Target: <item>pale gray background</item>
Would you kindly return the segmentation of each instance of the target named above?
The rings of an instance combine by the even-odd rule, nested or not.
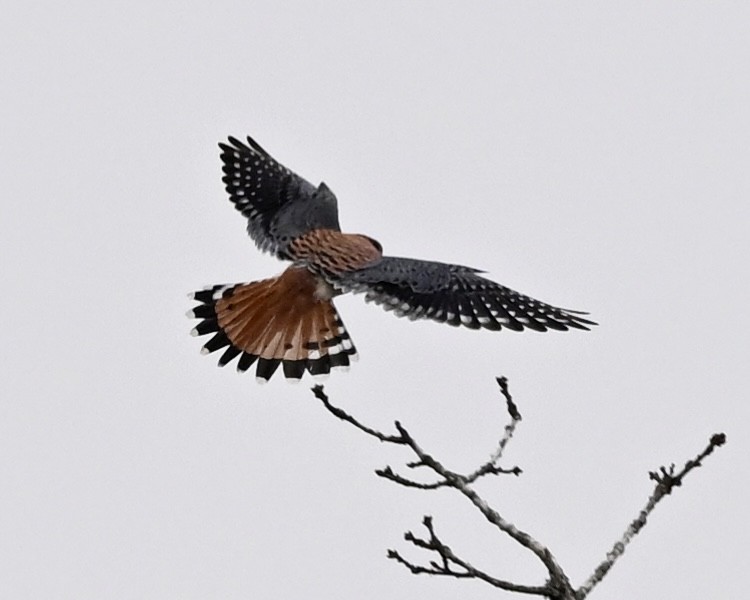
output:
[[[466,558],[506,578],[538,584],[545,573],[534,560],[498,536],[456,494],[407,491],[375,478],[372,469],[412,458],[366,439],[325,413],[304,385],[292,387],[279,378],[264,388],[198,354],[200,343],[188,336],[186,292],[206,284],[264,278],[284,267],[256,252],[222,189],[217,141],[251,133],[282,161],[314,182],[325,179],[339,197],[344,228],[373,235],[390,253],[459,262],[487,269],[500,282],[555,304],[589,310],[602,326],[592,333],[481,333],[397,319],[351,296],[336,301],[362,356],[350,373],[332,376],[327,388],[335,401],[382,429],[398,417],[448,465],[468,470],[488,456],[504,425],[493,376],[507,374],[525,418],[506,459],[526,469],[523,478],[486,481],[479,488],[508,517],[547,543],[577,583],[586,577],[644,503],[651,489],[647,470],[694,455],[714,431],[726,430],[730,442],[663,504],[594,598],[744,598],[746,589],[750,452],[747,345],[750,97],[746,2],[529,3],[525,2],[13,2],[5,5],[0,26],[1,308],[0,418],[0,597],[13,599],[496,598],[485,584],[413,576],[384,557],[388,546],[419,559],[399,538],[430,512],[446,541]]]

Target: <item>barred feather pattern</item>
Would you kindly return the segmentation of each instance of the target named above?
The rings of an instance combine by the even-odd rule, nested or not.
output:
[[[381,261],[367,268],[347,274],[336,284],[343,292],[364,293],[366,301],[375,303],[398,316],[412,319],[428,319],[454,326],[462,326],[472,329],[500,330],[504,328],[516,331],[528,329],[537,331],[578,329],[587,330],[596,323],[583,317],[588,313],[559,308],[545,303],[484,278],[473,268],[436,262],[396,257],[384,257]]]
[[[291,259],[288,248],[290,242],[311,229],[320,228],[339,230],[337,202],[336,197],[323,182],[317,187],[278,162],[256,142],[248,136],[246,144],[230,136],[227,144],[220,144],[224,176],[222,180],[233,204],[248,220],[247,231],[261,251],[269,252],[283,259]]]
[[[214,334],[203,347],[202,353],[211,353],[223,349],[218,365],[223,366],[238,357],[237,369],[243,373],[256,363],[256,377],[261,381],[268,381],[280,365],[287,380],[300,380],[306,371],[315,376],[327,375],[332,368],[347,368],[356,357],[356,350],[331,300],[335,292],[327,284],[305,268],[292,266],[275,278],[251,283],[213,286],[192,294],[200,304],[188,312],[190,316],[201,320],[192,333],[198,336]]]
[[[250,283],[212,286],[192,295],[199,304],[187,313],[200,321],[192,333],[197,336],[212,335],[203,347],[204,354],[223,350],[218,364],[222,366],[236,359],[238,371],[246,371],[255,364],[258,380],[267,381],[280,366],[288,380],[300,380],[305,372],[322,376],[335,367],[346,367],[357,354],[331,299],[341,293],[364,293],[365,299],[408,319],[426,319],[472,329],[534,331],[586,329],[597,324],[584,316],[588,313],[555,307],[482,277],[479,270],[464,266],[410,258],[382,256],[382,245],[365,235],[341,233],[336,195],[322,182],[316,187],[277,161],[249,136],[245,143],[229,136],[227,143],[220,143],[225,187],[235,208],[247,219],[247,231],[258,247],[282,259],[293,261],[293,265],[276,278]]]
[[[290,252],[296,261],[308,265],[310,269],[326,278],[334,280],[342,274],[359,269],[378,262],[382,256],[382,247],[376,240],[360,234],[347,234],[328,229],[314,229],[292,241],[290,245]]]

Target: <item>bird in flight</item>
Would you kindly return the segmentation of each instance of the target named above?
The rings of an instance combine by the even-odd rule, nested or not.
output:
[[[232,137],[220,145],[226,189],[235,208],[248,220],[247,231],[260,250],[293,263],[277,277],[248,283],[214,285],[190,295],[199,304],[188,312],[188,316],[201,320],[191,333],[197,336],[213,334],[201,349],[204,354],[224,349],[218,363],[222,367],[238,357],[237,370],[243,373],[256,363],[256,378],[264,383],[281,367],[286,378],[299,381],[307,370],[312,376],[328,374],[332,368],[347,367],[356,356],[356,349],[334,305],[333,298],[344,293],[365,294],[365,298],[402,317],[431,320],[472,329],[535,331],[585,329],[597,324],[581,316],[588,313],[557,308],[524,295],[480,276],[480,270],[464,266],[383,255],[381,244],[366,235],[341,233],[336,197],[324,182],[316,187],[278,162],[249,136],[246,144]]]

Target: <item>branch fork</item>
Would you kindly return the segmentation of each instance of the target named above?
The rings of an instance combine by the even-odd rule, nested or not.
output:
[[[470,485],[484,476],[510,474],[518,476],[522,473],[520,467],[504,468],[498,465],[522,417],[509,391],[507,378],[498,376],[497,381],[510,421],[505,427],[497,447],[486,462],[469,474],[461,474],[450,470],[422,448],[399,420],[394,423],[396,434],[386,434],[363,424],[342,409],[331,404],[321,384],[312,388],[313,393],[330,413],[379,441],[408,447],[417,458],[405,464],[408,469],[427,469],[437,476],[435,482],[423,483],[397,473],[389,466],[374,471],[378,476],[408,488],[431,490],[445,487],[454,489],[468,499],[493,526],[531,552],[542,562],[548,573],[547,581],[541,585],[520,584],[504,580],[478,569],[455,553],[437,534],[431,516],[424,516],[422,523],[427,532],[427,537],[420,537],[409,531],[404,534],[404,540],[417,548],[433,553],[437,557],[424,565],[411,562],[395,549],[388,550],[387,557],[397,562],[414,574],[424,574],[482,580],[496,588],[511,592],[540,596],[554,600],[584,600],[606,575],[625,550],[630,542],[644,527],[650,514],[658,503],[675,488],[681,486],[685,476],[701,464],[717,448],[727,443],[724,433],[713,434],[705,448],[678,472],[674,464],[650,472],[649,477],[656,485],[646,504],[591,575],[580,587],[574,588],[563,568],[559,565],[550,549],[506,519],[486,502]]]

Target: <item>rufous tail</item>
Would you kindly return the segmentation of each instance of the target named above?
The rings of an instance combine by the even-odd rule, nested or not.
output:
[[[356,356],[356,350],[328,294],[315,275],[301,267],[290,267],[278,277],[255,282],[229,285],[216,285],[194,293],[192,297],[201,304],[188,311],[188,316],[202,320],[191,332],[195,336],[214,335],[203,347],[201,353],[211,353],[225,348],[218,365],[222,367],[238,357],[237,370],[243,373],[256,363],[256,377],[261,381],[268,381],[281,364],[285,378],[299,381],[306,370],[314,376],[328,374],[332,368],[347,367]]]

